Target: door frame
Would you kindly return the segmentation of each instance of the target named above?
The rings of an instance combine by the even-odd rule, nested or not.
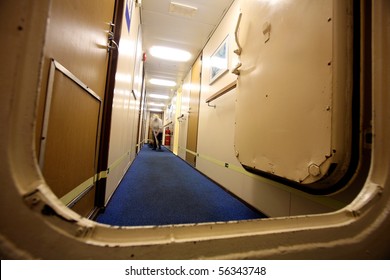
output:
[[[103,111],[99,151],[98,166],[98,179],[96,187],[95,204],[94,214],[90,217],[93,219],[102,211],[104,211],[105,205],[105,197],[107,178],[108,161],[112,113],[112,109],[114,94],[115,82],[115,78],[118,62],[118,48],[111,48],[108,61],[105,92],[103,106]],[[125,0],[115,0],[115,4],[113,18],[113,26],[114,40],[119,47],[124,9],[124,4]]]
[[[190,99],[188,115],[187,139],[186,148],[186,161],[194,167],[196,166],[197,150],[197,142],[198,132],[200,100],[201,91],[202,65],[202,58],[203,54],[201,53],[196,60],[191,69],[191,82]],[[194,88],[194,81],[198,81],[196,80],[199,79],[199,81]],[[194,71],[198,65],[199,71]]]

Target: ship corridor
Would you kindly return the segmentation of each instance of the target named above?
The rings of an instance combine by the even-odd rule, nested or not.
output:
[[[219,8],[200,10],[189,22],[203,22],[206,13],[212,19],[201,40],[198,24],[191,29],[186,18],[169,12],[165,5],[175,5],[166,0],[164,8],[153,1],[139,2],[106,0],[105,6],[97,7],[92,0],[89,8],[82,6],[75,8],[59,1],[51,6],[43,54],[42,78],[36,112],[35,153],[45,182],[66,207],[85,218],[113,225],[151,225],[211,222],[328,213],[343,208],[354,199],[361,188],[360,184],[326,197],[340,187],[333,183],[340,181],[346,169],[355,169],[349,156],[359,139],[353,131],[344,129],[344,124],[354,128],[352,118],[359,115],[359,110],[351,111],[353,102],[350,82],[352,57],[344,55],[349,49],[353,32],[346,23],[352,20],[348,14],[330,20],[333,2],[325,0],[329,16],[322,18],[324,7],[313,2],[295,6],[287,15],[287,21],[279,22],[278,18],[285,16],[281,5],[273,27],[282,30],[292,23],[305,26],[294,14],[313,14],[313,28],[300,35],[303,43],[292,48],[283,48],[291,33],[275,32],[272,38],[261,43],[265,56],[261,62],[278,71],[265,71],[260,77],[250,77],[252,53],[235,51],[242,47],[237,40],[257,17],[249,16],[250,8],[238,1],[226,0],[219,2]],[[189,45],[197,47],[185,63],[153,55],[154,51],[162,42],[154,41],[157,36],[152,30],[168,32],[166,41],[174,41],[178,38],[187,38]],[[149,125],[151,114],[158,114],[163,122],[165,152],[146,163],[148,148],[140,149],[150,138]],[[60,17],[73,18],[75,9],[80,23],[87,19],[86,30],[91,25],[99,26],[100,34],[70,28]],[[193,176],[168,166],[178,160],[187,170],[191,165]],[[264,92],[245,87],[255,80],[265,85]],[[333,63],[329,62],[333,47],[333,41],[341,44]],[[211,182],[194,183],[191,179],[200,175],[210,178]],[[103,43],[93,54],[89,48],[98,38]],[[73,31],[72,39],[57,35],[64,29]],[[275,68],[273,64],[281,54],[287,58]],[[344,11],[352,3],[339,3],[337,9]],[[260,47],[249,45],[258,41],[247,41],[244,50]],[[176,34],[171,28],[183,25],[182,33]],[[240,60],[249,62],[238,70],[235,66]],[[154,14],[173,19],[166,23]],[[83,49],[76,48],[72,41],[79,42]],[[332,36],[335,27],[343,31]],[[165,164],[155,164],[154,160],[163,160]],[[242,18],[243,7],[249,9]],[[214,61],[222,61],[223,65],[214,65]],[[328,87],[332,81],[338,88]],[[296,61],[296,52],[303,58]],[[334,77],[333,72],[343,73]],[[136,170],[138,164],[145,166]]]
[[[0,170],[1,206],[0,257],[10,259],[284,259],[389,259],[390,199],[389,170],[390,116],[389,79],[390,1],[316,0],[289,1],[191,0],[193,8],[168,0],[100,0],[68,0],[2,1],[0,12],[4,21],[4,39],[8,47],[2,57],[0,117],[1,121],[0,153],[4,165]],[[163,122],[163,151],[154,151],[149,147],[151,114],[158,114]],[[154,46],[173,49],[191,52],[190,59],[184,63],[151,54]],[[191,17],[178,13],[180,7],[189,9]],[[181,37],[186,43],[176,44]]]
[[[356,127],[359,110],[352,111],[352,105],[360,105],[352,97],[350,81],[354,79],[350,70],[353,56],[334,54],[334,62],[328,62],[337,40],[341,54],[348,53],[353,31],[345,24],[352,20],[350,15],[334,16],[334,23],[330,19],[333,2],[325,1],[327,8],[309,1],[306,5],[292,5],[295,11],[275,16],[274,28],[282,30],[292,23],[306,26],[293,15],[310,10],[314,27],[299,35],[306,44],[284,49],[284,41],[290,38],[290,32],[275,32],[271,40],[267,39],[258,46],[251,46],[255,41],[249,41],[241,47],[237,40],[257,17],[249,16],[251,9],[239,1],[223,0],[219,8],[200,10],[191,22],[202,22],[202,13],[212,13],[213,20],[201,44],[187,38],[189,46],[199,44],[186,62],[176,62],[177,50],[172,60],[154,54],[161,41],[156,43],[152,30],[166,30],[169,42],[190,33],[196,38],[201,32],[198,28],[190,29],[185,18],[157,5],[160,1],[135,2],[106,0],[104,9],[89,1],[90,9],[96,9],[96,18],[87,19],[105,31],[97,35],[89,33],[88,41],[81,30],[77,37],[87,53],[96,36],[108,44],[95,55],[86,56],[57,33],[69,26],[56,24],[63,15],[73,18],[73,9],[65,3],[57,2],[51,8],[51,19],[47,27],[42,74],[42,86],[39,95],[35,136],[36,154],[45,182],[64,205],[81,216],[104,224],[130,226],[204,223],[327,213],[343,208],[355,198],[362,185],[357,184],[333,195],[341,187],[333,183],[352,174],[355,165],[349,157],[360,136],[343,126]],[[152,114],[157,114],[163,120],[165,153],[149,153],[146,145],[150,138],[149,123]],[[253,53],[234,51],[244,46],[244,50],[260,47],[267,54],[261,62],[272,70],[276,58],[282,55],[287,58],[275,68],[278,72],[266,71],[258,77],[250,76]],[[244,87],[254,81],[266,85],[264,92]],[[81,22],[89,12],[85,7],[78,7],[78,17]],[[153,17],[156,13],[174,20],[161,27],[162,19]],[[184,25],[183,32],[177,35],[172,30],[174,25]],[[240,60],[249,62],[238,70],[233,67]],[[346,10],[350,2],[336,5],[335,9]],[[214,62],[220,56],[224,63],[216,66]],[[288,21],[279,23],[278,18],[285,16]],[[267,82],[282,77],[284,82]],[[331,35],[334,28],[343,32]],[[294,60],[296,51],[302,57]],[[177,161],[183,166],[176,171]],[[321,18],[325,10],[330,16]],[[223,10],[221,19],[215,16]],[[331,82],[336,85],[334,89],[328,86]],[[242,18],[244,7],[249,8]],[[165,5],[175,5],[165,0]],[[65,52],[59,45],[67,47]],[[282,115],[280,108],[286,108]]]
[[[119,226],[136,226],[182,224],[246,220],[266,217],[265,215],[242,202],[206,177],[184,161],[165,148],[160,151],[153,151],[148,145],[144,146],[128,170],[107,206],[104,212],[97,217],[97,222]]]

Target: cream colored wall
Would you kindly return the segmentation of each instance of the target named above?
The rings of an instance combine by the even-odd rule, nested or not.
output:
[[[178,96],[180,96],[177,91],[176,91],[173,98],[171,99],[170,104],[170,105],[166,107],[164,114],[164,121],[163,126],[164,124],[163,135],[163,142],[164,146],[174,152],[175,127],[176,129],[176,116],[178,112],[177,107],[177,102]],[[166,135],[165,131],[167,127],[171,131],[170,136],[170,145],[166,145],[169,144],[164,140],[166,139]]]
[[[216,108],[210,107],[205,103],[206,99],[236,79],[236,75],[230,72],[238,62],[237,55],[233,52],[237,47],[235,41],[234,32],[240,10],[240,1],[236,1],[232,6],[204,49],[203,54],[202,81],[198,138],[198,150],[199,156],[196,167],[206,175],[217,182],[236,195],[267,215],[273,217],[312,213],[319,213],[331,211],[334,204],[327,200],[321,200],[270,180],[246,172],[241,166],[235,155],[234,146],[235,100],[236,90],[234,89],[209,104],[216,105]],[[229,71],[210,85],[210,57],[227,35],[229,38]],[[227,163],[229,168],[224,167]]]
[[[135,68],[134,83],[135,94],[137,99],[136,105],[136,109],[134,110],[135,118],[139,117],[139,121],[140,125],[136,124],[134,126],[134,134],[138,134],[138,138],[136,144],[135,142],[136,147],[135,151],[137,154],[141,146],[140,146],[143,142],[142,135],[143,129],[142,125],[145,123],[144,120],[145,116],[144,115],[144,107],[145,105],[144,100],[145,92],[143,76],[144,69],[143,68],[143,55],[144,51],[143,48],[142,31],[142,27],[143,26],[139,25],[138,37],[137,41],[138,41],[137,47]],[[142,108],[140,107],[142,102]]]
[[[130,32],[128,32],[125,15],[123,18],[120,43],[119,44],[119,55],[114,94],[112,113],[109,155],[108,161],[109,171],[107,181],[105,200],[107,203],[120,182],[135,156],[137,142],[138,114],[142,83],[142,63],[140,63],[142,55],[142,47],[138,38],[140,38],[140,9],[133,4],[133,10],[131,20]],[[131,91],[133,90],[135,95]]]
[[[180,99],[181,99],[181,105],[179,110],[179,116],[183,115],[183,116],[178,123],[178,135],[179,139],[177,140],[178,144],[178,148],[177,155],[183,159],[184,161],[186,157],[186,150],[185,152],[187,141],[188,118],[189,105],[190,97],[191,74],[191,71],[189,71],[189,72],[183,81],[183,82]]]
[[[178,154],[179,136],[181,119],[177,119],[180,117],[181,112],[180,107],[181,109],[182,90],[182,86],[180,86],[180,87],[176,92],[176,93],[175,97],[173,101],[175,105],[175,114],[172,127],[173,127],[173,132],[171,132],[172,136],[171,134],[172,151],[175,155],[179,155]]]

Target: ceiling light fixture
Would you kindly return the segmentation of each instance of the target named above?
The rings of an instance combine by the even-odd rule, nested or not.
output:
[[[150,94],[148,95],[150,98],[161,99],[169,99],[169,96],[165,95],[155,94]]]
[[[147,104],[150,106],[160,107],[164,107],[167,106],[163,103],[160,103],[150,102]]]
[[[158,112],[163,112],[163,110],[158,108],[149,108],[149,111]]]
[[[176,61],[183,62],[189,61],[191,58],[191,54],[187,51],[179,49],[167,47],[159,46],[152,46],[149,50],[151,55],[154,57],[166,60]]]
[[[150,79],[149,81],[151,84],[163,86],[167,86],[172,87],[176,86],[176,82],[170,80],[158,79]]]

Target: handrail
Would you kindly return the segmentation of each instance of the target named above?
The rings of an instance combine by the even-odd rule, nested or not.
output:
[[[209,103],[214,100],[218,98],[236,87],[237,85],[237,80],[234,80],[234,81],[230,83],[218,91],[214,94],[207,98],[205,102],[208,103],[209,106],[215,108],[215,105],[210,105]]]
[[[171,121],[163,126],[164,128],[172,124],[174,122]]]
[[[242,16],[242,13],[240,13],[238,18],[235,30],[235,40],[238,47],[238,49],[234,50],[234,54],[235,53],[238,55],[240,55],[242,51],[242,48],[239,41],[238,35],[238,31],[239,29]]]

